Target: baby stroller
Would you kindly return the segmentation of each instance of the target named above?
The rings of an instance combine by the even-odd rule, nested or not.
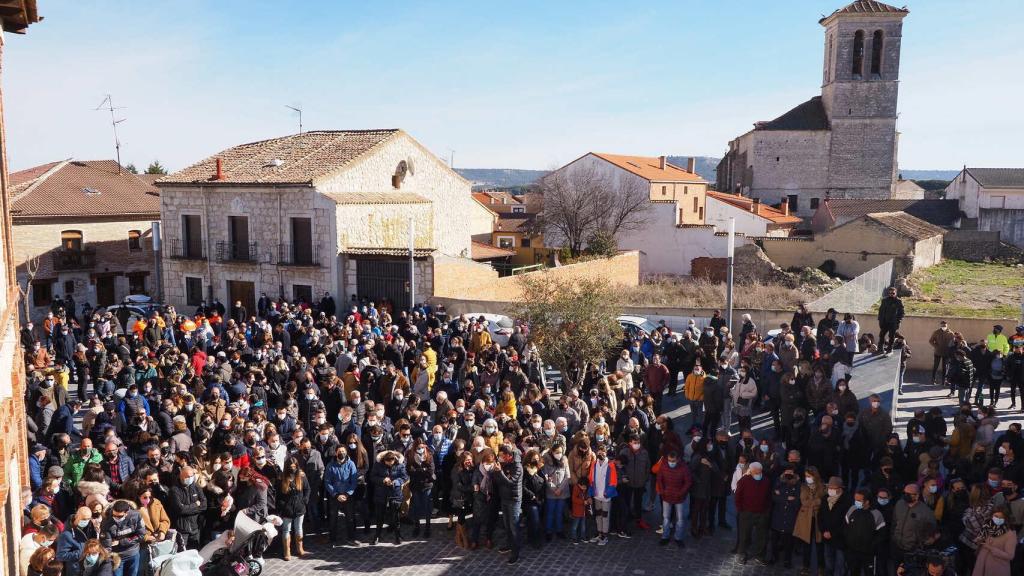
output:
[[[260,524],[240,511],[236,516],[234,529],[224,533],[204,547],[199,553],[204,562],[200,569],[202,576],[258,576],[262,573],[264,560],[262,556],[272,540],[276,537],[277,531],[272,521]]]

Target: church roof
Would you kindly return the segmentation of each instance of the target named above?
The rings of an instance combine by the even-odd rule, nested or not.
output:
[[[857,0],[835,11],[827,17],[823,17],[819,22],[822,23],[836,15],[841,14],[899,14],[906,15],[910,11],[905,7],[899,8],[880,2],[873,0]]]
[[[820,96],[816,96],[770,121],[763,121],[755,123],[755,130],[829,130],[829,121]]]
[[[1024,188],[1024,168],[966,168],[966,170],[981,186],[989,188]]]

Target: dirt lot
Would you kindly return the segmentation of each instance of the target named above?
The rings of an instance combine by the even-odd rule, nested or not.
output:
[[[941,316],[1019,318],[1021,311],[1021,295],[1024,288],[1024,266],[1015,266],[993,263],[976,263],[954,260],[947,260],[936,266],[914,273],[908,281],[918,293],[916,297],[903,298],[907,313]]]
[[[723,308],[726,303],[726,288],[724,283],[713,283],[705,279],[683,278],[647,279],[640,287],[622,289],[622,302],[627,305],[644,306],[658,306],[690,308]],[[734,307],[739,308],[764,309],[794,309],[798,303],[814,300],[817,295],[775,285],[752,284],[738,285],[734,289]]]

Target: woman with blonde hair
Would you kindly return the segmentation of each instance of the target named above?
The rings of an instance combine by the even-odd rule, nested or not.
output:
[[[40,547],[30,556],[29,565],[28,576],[42,576],[44,569],[50,562],[55,560],[56,553],[52,547]]]
[[[805,471],[805,483],[800,489],[800,505],[793,534],[797,539],[803,542],[803,551],[801,555],[803,566],[800,574],[805,575],[809,573],[812,546],[816,551],[818,567],[825,567],[825,557],[821,531],[818,522],[818,513],[824,498],[825,490],[819,473],[816,467],[808,466]]]
[[[497,404],[495,411],[495,416],[503,414],[508,415],[511,419],[516,419],[518,414],[517,404],[513,393],[511,389],[506,388],[501,392],[501,396]]]

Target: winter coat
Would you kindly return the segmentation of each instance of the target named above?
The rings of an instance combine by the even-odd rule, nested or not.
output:
[[[923,547],[925,539],[929,537],[936,529],[936,521],[934,513],[921,501],[911,508],[905,501],[901,500],[895,504],[893,512],[893,526],[891,542],[893,546],[902,551],[912,551]]]
[[[340,462],[335,458],[330,461],[325,470],[323,476],[323,487],[328,497],[335,500],[339,495],[344,494],[351,497],[358,485],[358,471],[355,462],[349,457],[344,462]]]
[[[100,541],[105,548],[124,557],[133,556],[139,554],[139,547],[143,540],[146,533],[145,526],[139,513],[132,507],[121,522],[115,522],[109,508],[104,514],[100,527]],[[112,541],[117,541],[117,545],[112,545]]]
[[[547,481],[546,494],[546,498],[551,499],[564,499],[570,497],[570,471],[567,458],[563,455],[560,460],[556,461],[549,451],[544,457],[544,462],[543,473]]]
[[[845,514],[844,521],[843,541],[847,550],[866,556],[873,556],[877,548],[883,544],[882,539],[884,533],[885,521],[883,515],[880,511],[872,509],[858,509],[851,506]]]
[[[820,480],[813,485],[803,484],[800,488],[800,507],[797,517],[793,535],[805,543],[810,543],[812,539],[816,542],[822,542],[820,526],[816,519],[823,502],[825,489]]]
[[[649,455],[646,449],[641,446],[639,450],[634,452],[627,443],[619,452],[618,456],[620,460],[625,458],[626,462],[626,466],[621,472],[620,482],[632,488],[645,488],[650,475],[651,463]]]
[[[524,470],[522,482],[523,504],[538,506],[543,506],[545,500],[546,490],[546,483],[543,474],[538,470],[531,474],[528,470]]]
[[[704,374],[698,375],[695,373],[691,373],[685,378],[684,390],[684,394],[687,400],[691,402],[704,400],[704,382],[705,378]]]
[[[775,482],[772,492],[772,500],[771,529],[780,532],[793,532],[795,528],[799,511],[801,507],[800,494],[802,486],[798,483],[788,484],[780,477]]]
[[[465,469],[460,466],[456,466],[452,471],[452,483],[450,497],[453,509],[460,510],[472,505],[473,495],[474,491],[473,486],[473,477],[475,468]]]
[[[724,386],[715,376],[709,375],[705,377],[703,384],[703,393],[705,410],[709,412],[723,412],[726,394]]]
[[[305,514],[310,494],[310,484],[307,478],[299,472],[301,480],[301,489],[294,486],[286,492],[283,483],[279,485],[276,497],[276,510],[278,515],[284,518],[295,518]]]
[[[370,481],[374,488],[374,500],[379,504],[384,505],[389,501],[402,501],[402,486],[409,481],[409,476],[406,470],[405,459],[400,453],[393,451],[383,451],[377,455],[376,464],[371,468]],[[382,463],[383,455],[390,454],[396,456],[396,463],[389,467]],[[391,485],[385,484],[385,479],[391,479]]]
[[[265,521],[269,512],[268,495],[270,488],[261,479],[252,483],[239,483],[234,495],[234,501],[239,513],[244,513],[257,522],[261,523]]]
[[[522,485],[523,473],[523,467],[521,463],[519,454],[516,454],[513,462],[506,464],[496,464],[494,468],[490,473],[492,484],[496,487],[498,496],[503,505],[517,505],[521,504],[523,497]]]
[[[92,522],[84,531],[75,525],[74,516],[67,523],[65,530],[60,533],[56,542],[56,559],[64,563],[65,569],[64,576],[76,576],[80,574],[79,566],[86,541],[95,536],[92,529]]]
[[[771,507],[771,481],[764,477],[759,481],[755,479],[752,475],[746,473],[737,483],[735,498],[737,512],[767,513]]]
[[[833,506],[829,507],[827,496],[822,500],[818,515],[818,525],[821,532],[829,532],[832,539],[826,539],[822,536],[823,541],[839,549],[845,549],[845,538],[844,534],[846,514],[853,505],[852,500],[848,493],[843,492],[838,498]]]
[[[139,512],[144,524],[146,528],[146,534],[145,538],[147,542],[155,540],[155,533],[166,534],[171,526],[171,521],[163,505],[160,500],[156,498],[152,498],[149,506],[140,508]]]
[[[897,297],[891,297],[887,296],[882,299],[878,312],[878,319],[880,326],[894,326],[898,327],[904,316],[904,306],[901,299]]]
[[[596,481],[595,475],[597,464],[596,459],[590,466],[588,486],[587,491],[589,497],[610,500],[618,495],[617,487],[618,483],[618,476],[615,464],[609,461],[605,472],[604,487],[603,494],[595,494]]]
[[[693,482],[691,488],[691,495],[695,498],[707,499],[712,496],[713,485],[719,481],[720,471],[711,455],[703,455],[697,452],[691,459],[690,466]],[[701,458],[706,458],[711,465],[706,465],[701,462]]]
[[[1011,529],[1000,536],[989,541],[989,546],[979,546],[972,576],[1011,576],[1011,563],[1014,557],[1017,543],[1017,533]]]
[[[171,488],[170,495],[170,506],[175,515],[175,521],[174,526],[178,531],[190,534],[198,533],[200,529],[200,520],[207,508],[206,493],[194,482],[191,486],[177,485]]]
[[[655,484],[656,490],[664,502],[672,504],[679,504],[685,501],[693,482],[689,467],[679,459],[675,468],[669,466],[667,459],[662,458],[660,462]]]
[[[411,449],[406,458],[406,468],[409,478],[410,488],[414,491],[424,491],[432,489],[437,478],[433,458],[429,451],[425,452],[422,462],[417,462],[416,455]]]

